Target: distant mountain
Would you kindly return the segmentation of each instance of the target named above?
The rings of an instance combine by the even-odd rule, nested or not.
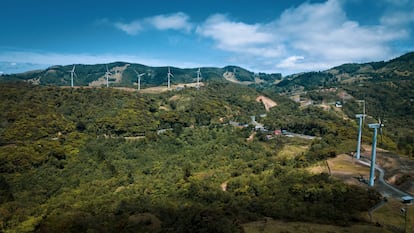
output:
[[[4,74],[21,73],[25,71],[30,70],[44,69],[48,66],[46,65],[29,63],[9,62],[4,61],[0,61],[0,75]]]
[[[373,62],[360,64],[346,64],[321,72],[311,72],[293,75],[286,77],[280,82],[273,86],[267,88],[275,89],[279,92],[294,96],[295,95],[305,99],[308,98],[315,102],[341,100],[347,102],[344,109],[352,118],[355,113],[362,113],[362,107],[357,100],[365,100],[367,113],[371,123],[381,120],[386,120],[384,132],[393,138],[397,145],[395,145],[399,150],[406,154],[414,155],[414,147],[412,146],[414,130],[414,52],[412,52],[388,61]]]
[[[107,67],[112,74],[109,79],[111,86],[126,87],[133,87],[137,82],[137,78],[136,71],[144,75],[141,80],[141,84],[142,88],[163,85],[167,85],[167,77],[168,67],[152,67],[139,64],[134,64],[122,62],[116,62],[108,64],[87,65],[79,64],[76,65],[74,83],[75,86],[101,86],[106,83],[105,74]],[[202,77],[202,81],[226,79],[232,82],[246,84],[251,84],[257,82],[265,82],[274,81],[282,78],[281,74],[267,74],[261,73],[257,74],[236,66],[227,66],[222,68],[206,67],[201,68]],[[5,81],[20,80],[29,82],[40,85],[69,86],[71,81],[71,75],[70,71],[74,68],[71,64],[66,66],[53,66],[43,70],[39,70],[16,74],[1,75],[1,80]],[[171,72],[174,76],[171,83],[189,83],[196,82],[198,68],[179,69],[175,67],[171,67]]]
[[[341,85],[352,84],[366,82],[373,82],[377,81],[411,79],[414,73],[414,52],[412,52],[386,62],[384,61],[359,64],[355,63],[345,64],[320,72],[309,72],[291,75],[286,77],[275,86],[282,91],[298,89],[310,90],[314,89],[330,87]]]

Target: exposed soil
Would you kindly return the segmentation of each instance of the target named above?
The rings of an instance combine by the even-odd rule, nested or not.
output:
[[[115,79],[114,81],[111,81],[111,83],[117,83],[121,82],[123,73],[128,67],[131,64],[125,64],[127,65],[114,67],[113,68],[109,70],[112,74],[110,77],[112,80]],[[101,76],[98,80],[92,81],[90,84],[89,82],[89,86],[96,87],[106,85],[106,78],[104,74],[102,77]]]
[[[338,178],[348,184],[362,186],[366,186],[366,184],[361,182],[360,179],[369,179],[369,168],[358,163],[356,159],[349,155],[341,154],[334,158],[327,160],[327,165],[329,166],[328,170],[329,170],[331,175]]]
[[[241,81],[237,80],[236,76],[233,72],[229,72],[227,71],[223,73],[223,77],[228,81],[239,84],[246,85],[254,84],[254,82],[245,81]]]
[[[394,154],[381,148],[377,148],[376,164],[380,166],[385,172],[384,180],[388,183],[396,187],[401,190],[411,194],[414,196],[414,160]],[[360,182],[359,178],[369,179],[369,168],[358,163],[356,161],[352,156],[343,154],[327,161],[332,175],[350,184],[362,185],[367,186]],[[370,159],[371,155],[371,147],[368,145],[363,145],[362,148],[361,156]]]
[[[264,96],[258,96],[256,99],[257,102],[262,102],[267,112],[268,111],[270,110],[270,108],[277,106],[277,103],[272,100],[271,99]]]
[[[158,87],[153,87],[142,89],[139,91],[142,93],[160,93],[165,92],[169,90],[168,87],[166,86],[156,86]],[[181,83],[183,84],[179,84],[171,85],[171,89],[170,90],[174,90],[178,88],[183,88],[194,87],[194,89],[197,85],[197,83]],[[201,82],[199,83],[200,87],[203,87],[205,83]]]

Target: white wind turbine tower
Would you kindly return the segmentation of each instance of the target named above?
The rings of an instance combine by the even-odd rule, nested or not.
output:
[[[109,87],[109,76],[113,75],[112,74],[108,69],[108,67],[106,64],[106,70],[105,74],[106,80],[106,87]]]
[[[198,68],[197,73],[197,83],[196,88],[199,89],[200,88],[200,84],[201,72],[200,68]]]
[[[71,71],[70,70],[71,76],[71,86],[73,89],[74,85],[74,77],[75,75],[77,79],[77,76],[75,72],[75,69],[76,65],[73,65],[73,67]]]
[[[171,87],[171,79],[170,81],[171,77],[174,77],[170,70],[170,67],[168,67],[168,71],[167,75],[168,81],[168,89],[172,88]]]
[[[140,74],[139,72],[134,69],[134,70],[137,75],[137,85],[138,85],[137,89],[139,92],[140,88],[141,77],[145,75],[145,73]]]

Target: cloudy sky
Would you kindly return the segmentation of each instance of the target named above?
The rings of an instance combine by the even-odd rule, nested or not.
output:
[[[120,0],[116,1],[74,0],[1,0],[0,25],[0,73],[13,73],[55,65],[80,64],[94,64],[121,61],[137,63],[154,66],[175,66],[183,68],[210,66],[223,67],[227,65],[237,65],[256,72],[274,72],[286,75],[306,71],[320,71],[343,63],[388,60],[414,50],[414,0],[343,0],[305,1],[301,0],[281,1],[258,0],[252,1],[228,0],[191,1],[187,0]]]

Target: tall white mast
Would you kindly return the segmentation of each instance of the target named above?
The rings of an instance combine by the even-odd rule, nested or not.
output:
[[[109,76],[113,74],[108,70],[108,66],[106,64],[106,70],[105,74],[106,80],[106,87],[109,87]]]
[[[197,73],[197,83],[196,88],[199,89],[200,87],[200,82],[201,74],[201,70],[202,69],[198,68]]]
[[[171,79],[170,81],[171,77],[174,77],[170,70],[170,67],[168,67],[168,71],[167,75],[168,81],[168,89],[172,88],[171,87]]]
[[[78,77],[77,76],[75,72],[75,69],[76,65],[73,65],[73,67],[71,71],[70,70],[71,76],[71,86],[73,89],[74,85],[74,76]]]
[[[137,75],[137,89],[139,92],[140,88],[141,77],[145,75],[145,73],[140,74],[139,72],[134,69],[134,70]]]

